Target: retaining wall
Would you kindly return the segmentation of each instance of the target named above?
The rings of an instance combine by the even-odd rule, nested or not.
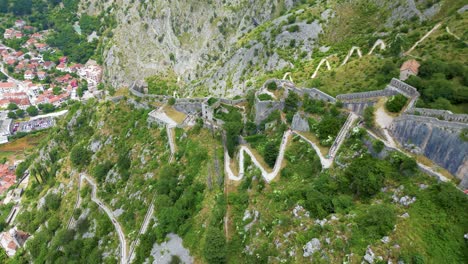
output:
[[[391,82],[390,83],[387,87],[391,88],[390,89],[394,88],[402,94],[412,98],[417,97],[421,96],[420,95],[416,88],[413,87],[409,85],[402,81],[395,78],[392,78]]]
[[[337,99],[341,101],[355,100],[372,99],[370,98],[382,97],[391,96],[397,94],[397,91],[388,88],[388,85],[384,90],[380,90],[365,92],[352,93],[348,94],[343,94],[337,95]]]
[[[430,109],[422,108],[412,108],[405,112],[409,114],[424,116],[438,118],[436,119],[441,119],[447,121],[457,122],[464,123],[468,123],[468,115],[466,114],[453,114],[452,112],[445,110]]]

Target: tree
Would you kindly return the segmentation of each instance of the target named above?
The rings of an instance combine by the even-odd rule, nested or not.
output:
[[[31,14],[32,10],[32,0],[15,0],[17,1],[13,1],[12,12],[16,15],[22,15]]]
[[[37,116],[38,114],[38,108],[37,110],[36,106],[30,105],[32,106],[29,106],[26,110],[29,116]]]
[[[58,194],[50,193],[45,198],[45,208],[48,210],[53,210],[53,211],[57,210],[60,206],[61,202],[61,198]]]
[[[101,163],[95,166],[92,171],[93,176],[95,177],[98,182],[102,182],[109,171],[113,166],[112,162],[108,161],[103,162],[105,163]]]
[[[278,145],[277,145],[275,141],[270,141],[266,144],[264,152],[264,157],[265,161],[269,166],[273,168],[275,164],[279,151]]]
[[[54,111],[55,111],[55,107],[54,105],[49,103],[44,103],[46,104],[39,104],[38,107],[43,113],[50,113]]]
[[[13,103],[9,103],[7,109],[10,110],[17,110],[18,108],[17,104]]]
[[[369,198],[375,194],[379,192],[383,185],[385,172],[381,168],[378,164],[378,160],[374,160],[373,158],[367,156],[355,160],[351,163],[345,171],[345,177],[349,180],[350,186],[351,191],[356,195],[363,198]]]
[[[367,127],[373,127],[374,125],[374,107],[372,106],[368,106],[370,107],[365,108],[363,116],[364,120],[365,123]]]
[[[401,94],[397,94],[399,95],[392,96],[385,104],[386,109],[391,112],[396,113],[400,112],[406,104],[408,100],[406,97]]]
[[[214,227],[208,227],[207,233],[203,250],[203,254],[206,261],[210,264],[219,264],[226,263],[226,259],[227,251],[225,238],[224,234],[221,230]]]
[[[297,110],[298,105],[297,105],[300,99],[298,95],[295,93],[291,91],[288,93],[288,97],[285,100],[285,112],[296,112]]]
[[[393,229],[396,222],[396,213],[393,207],[389,205],[385,204],[379,204],[375,205],[371,205],[365,214],[362,215],[357,218],[357,223],[359,228],[364,231],[367,236],[373,239],[378,239],[386,235]]]
[[[9,0],[4,0],[0,1],[0,12],[3,13],[7,13],[8,11],[9,4]]]
[[[170,99],[169,97],[168,104],[172,106],[172,104],[173,106],[176,102],[175,98],[171,97]]]
[[[53,88],[53,93],[54,95],[58,95],[62,93],[62,88],[57,86]]]
[[[88,150],[82,145],[76,145],[76,146],[72,148],[70,155],[70,159],[73,164],[74,165],[79,167],[88,165],[90,161],[92,153]]]
[[[27,112],[22,109],[18,109],[17,111],[16,109],[16,115],[21,118],[23,118],[26,113]]]
[[[225,129],[226,133],[226,145],[230,156],[233,156],[234,152],[235,149],[238,144],[238,136],[239,136],[242,129],[242,123],[240,122],[226,122],[223,127]]]
[[[17,118],[17,116],[15,112],[14,111],[10,111],[8,114],[8,118],[15,119]]]

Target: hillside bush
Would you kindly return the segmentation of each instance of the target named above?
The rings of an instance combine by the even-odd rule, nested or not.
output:
[[[406,97],[400,94],[397,95],[393,96],[385,103],[385,105],[386,109],[390,112],[397,113],[401,111],[406,104],[408,100]]]
[[[87,166],[89,163],[91,158],[92,152],[89,150],[83,145],[76,145],[76,146],[72,148],[70,155],[70,159],[73,165],[79,167]]]

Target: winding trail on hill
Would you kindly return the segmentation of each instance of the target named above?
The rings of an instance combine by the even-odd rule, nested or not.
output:
[[[360,58],[362,57],[362,53],[360,47],[354,46],[350,49],[350,51],[349,52],[342,63],[341,66],[345,65],[348,61],[351,56],[353,55],[354,51],[357,51],[358,57]]]
[[[404,55],[408,55],[422,42],[427,38],[436,30],[442,25],[440,21],[438,24],[437,24],[428,32],[412,46],[409,50],[404,53]]]
[[[115,228],[118,234],[120,243],[120,259],[121,257],[120,264],[127,264],[127,244],[123,230],[120,224],[115,217],[112,212],[97,196],[97,186],[93,179],[92,179],[85,174],[81,172],[79,180],[79,186],[82,187],[82,181],[86,180],[92,188],[91,196],[91,200],[94,202],[107,214]],[[78,205],[78,200],[77,203]]]
[[[328,157],[324,157],[316,144],[299,133],[292,130],[288,130],[283,134],[282,141],[280,146],[279,153],[272,171],[268,173],[267,168],[262,166],[261,162],[257,159],[248,146],[244,145],[240,145],[238,167],[239,165],[239,174],[235,175],[230,167],[231,161],[226,145],[224,143],[224,159],[225,171],[230,180],[238,181],[242,179],[245,173],[244,160],[245,153],[249,155],[256,167],[259,168],[264,179],[268,182],[272,181],[279,173],[282,167],[285,151],[290,138],[294,134],[300,137],[310,144],[319,157],[323,169],[329,168],[332,164],[335,156],[348,134],[354,122],[358,118],[356,114],[350,113],[345,123],[338,134],[329,152]]]

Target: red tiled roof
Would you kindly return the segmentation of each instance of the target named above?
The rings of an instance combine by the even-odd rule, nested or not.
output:
[[[400,71],[409,70],[413,72],[414,74],[418,74],[418,70],[420,66],[420,65],[416,60],[412,59],[403,63],[402,67],[401,65]]]

